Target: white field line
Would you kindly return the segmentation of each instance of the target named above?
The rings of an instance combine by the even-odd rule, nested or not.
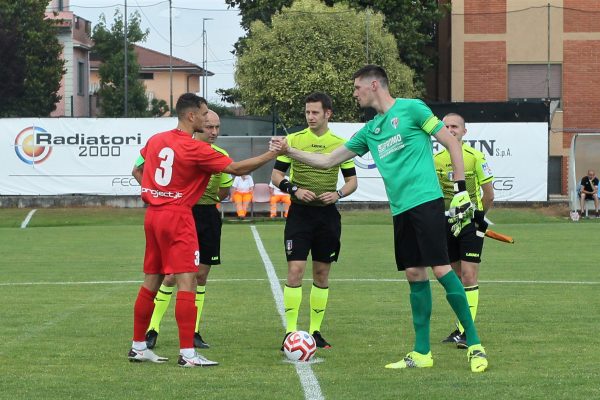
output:
[[[105,284],[109,285],[120,284],[141,284],[143,280],[124,280],[122,281],[70,281],[48,282],[1,282],[0,286],[24,286],[47,285],[98,285]],[[600,285],[600,281],[546,281],[524,280],[480,280],[479,283],[492,284],[525,284],[558,285]],[[389,279],[367,278],[347,278],[335,279],[330,278],[329,281],[340,282],[376,283],[387,282],[406,282],[406,279]],[[219,279],[211,279],[211,282],[236,282],[259,281],[266,281],[268,278],[243,278]],[[312,279],[309,278],[302,281],[312,282]],[[279,281],[283,281],[286,279],[280,279],[274,278]]]
[[[31,219],[37,210],[38,209],[35,209],[31,210],[21,224],[20,228],[26,228]]]
[[[252,225],[251,228],[258,251],[263,261],[272,292],[273,297],[275,301],[277,310],[282,320],[283,327],[286,328],[286,323],[284,307],[283,294],[278,277],[277,276],[274,267],[258,233],[256,226]],[[308,400],[317,400],[324,399],[319,383],[311,368],[310,364],[304,363],[295,363],[296,371],[299,377],[304,393],[304,398]]]

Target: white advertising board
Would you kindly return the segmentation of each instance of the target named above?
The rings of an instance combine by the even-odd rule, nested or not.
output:
[[[141,148],[150,136],[158,132],[170,129],[177,125],[175,118],[142,119],[125,119],[51,118],[46,119],[0,119],[1,144],[0,149],[0,157],[2,161],[0,195],[50,195],[73,194],[124,195],[139,195],[139,187],[131,175],[132,168]]]
[[[463,139],[470,145],[484,154],[491,168],[495,178],[493,183],[496,201],[547,201],[548,155],[548,123],[466,123],[467,133]],[[387,197],[381,177],[369,153],[355,159],[359,185],[358,190],[345,200],[352,201],[386,201]],[[363,126],[363,124],[347,123],[333,123],[329,125],[333,132],[348,139]],[[434,140],[433,145],[434,153],[443,150],[443,146]]]
[[[44,118],[0,119],[0,195],[57,195],[66,194],[139,195],[139,187],[131,175],[133,164],[141,148],[152,134],[173,128],[176,124],[175,118],[134,119]],[[548,132],[546,123],[478,123],[467,125],[468,132],[464,139],[471,145],[484,153],[495,176],[494,185],[496,201],[547,201]],[[345,201],[388,201],[381,177],[370,155],[355,158],[360,188]],[[364,125],[359,123],[331,123],[331,129],[338,135],[349,138]],[[442,148],[435,140],[433,146],[434,152]]]

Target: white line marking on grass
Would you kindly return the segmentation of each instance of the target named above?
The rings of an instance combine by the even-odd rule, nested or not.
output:
[[[46,285],[85,285],[114,284],[141,284],[143,280],[127,280],[123,281],[81,281],[59,282],[8,282],[0,283],[0,286],[23,286]],[[520,281],[516,280],[480,280],[479,283],[494,284],[538,284],[561,285],[600,285],[600,281],[542,281],[524,280]],[[329,279],[330,281],[341,282],[357,282],[361,283],[370,282],[376,283],[383,282],[406,282],[406,279],[392,279],[360,278],[354,279],[350,278],[346,279]],[[237,282],[260,281],[265,281],[265,278],[243,278],[221,279],[211,279],[211,282]],[[308,282],[312,282],[312,279],[303,279]],[[282,278],[278,281],[284,281]]]
[[[38,209],[34,209],[30,211],[24,220],[21,224],[21,229],[26,228],[31,219],[37,210]]]
[[[286,327],[286,323],[283,298],[283,292],[281,288],[280,283],[269,256],[265,249],[259,234],[254,224],[251,228],[258,251],[263,261],[270,284],[272,292],[276,305],[277,310],[280,315],[284,328]],[[306,363],[296,363],[295,367],[303,389],[305,399],[324,399],[319,383],[311,368],[310,364]]]

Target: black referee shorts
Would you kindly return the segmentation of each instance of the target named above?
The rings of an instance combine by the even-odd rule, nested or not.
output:
[[[447,222],[446,225],[446,229],[448,252],[449,258],[451,262],[462,261],[477,263],[481,263],[481,256],[484,242],[484,238],[477,236],[474,222],[471,221],[471,223],[464,227],[461,231],[458,237],[454,236],[450,229],[452,225]]]
[[[284,233],[284,243],[287,260],[307,260],[310,251],[312,260],[325,263],[331,263],[338,260],[340,248],[341,226],[341,217],[335,205],[319,206],[311,206],[292,203],[289,210]]]
[[[197,205],[193,205],[192,212],[194,218],[200,252],[200,263],[206,265],[216,265],[220,264],[220,252],[221,232],[222,222],[220,213],[215,205]]]
[[[449,264],[449,260],[446,241],[446,222],[443,199],[439,198],[414,207],[393,217],[394,231],[395,257],[398,270],[402,271],[409,267],[422,267],[444,265]]]

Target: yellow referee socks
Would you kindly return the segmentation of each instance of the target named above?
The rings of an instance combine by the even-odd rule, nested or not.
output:
[[[299,309],[302,299],[302,286],[294,287],[290,287],[286,284],[284,288],[284,303],[286,322],[286,332],[292,332],[297,331],[297,322]]]
[[[195,304],[197,308],[197,315],[196,319],[195,332],[199,332],[199,325],[203,307],[205,296],[205,286],[197,286],[196,292],[195,303]]]
[[[329,288],[322,288],[317,286],[313,283],[311,290],[310,297],[310,327],[309,332],[311,334],[315,331],[321,331],[321,324],[323,320],[328,299]]]
[[[166,286],[163,284],[160,288],[155,297],[154,302],[155,306],[150,323],[148,330],[154,330],[158,333],[160,328],[160,324],[163,317],[170,303],[170,302],[174,288],[172,287]]]
[[[479,290],[478,284],[474,286],[465,287],[465,292],[467,300],[473,321],[475,321],[476,316],[478,308]],[[458,326],[460,333],[464,332],[464,328],[462,326],[459,321]]]

